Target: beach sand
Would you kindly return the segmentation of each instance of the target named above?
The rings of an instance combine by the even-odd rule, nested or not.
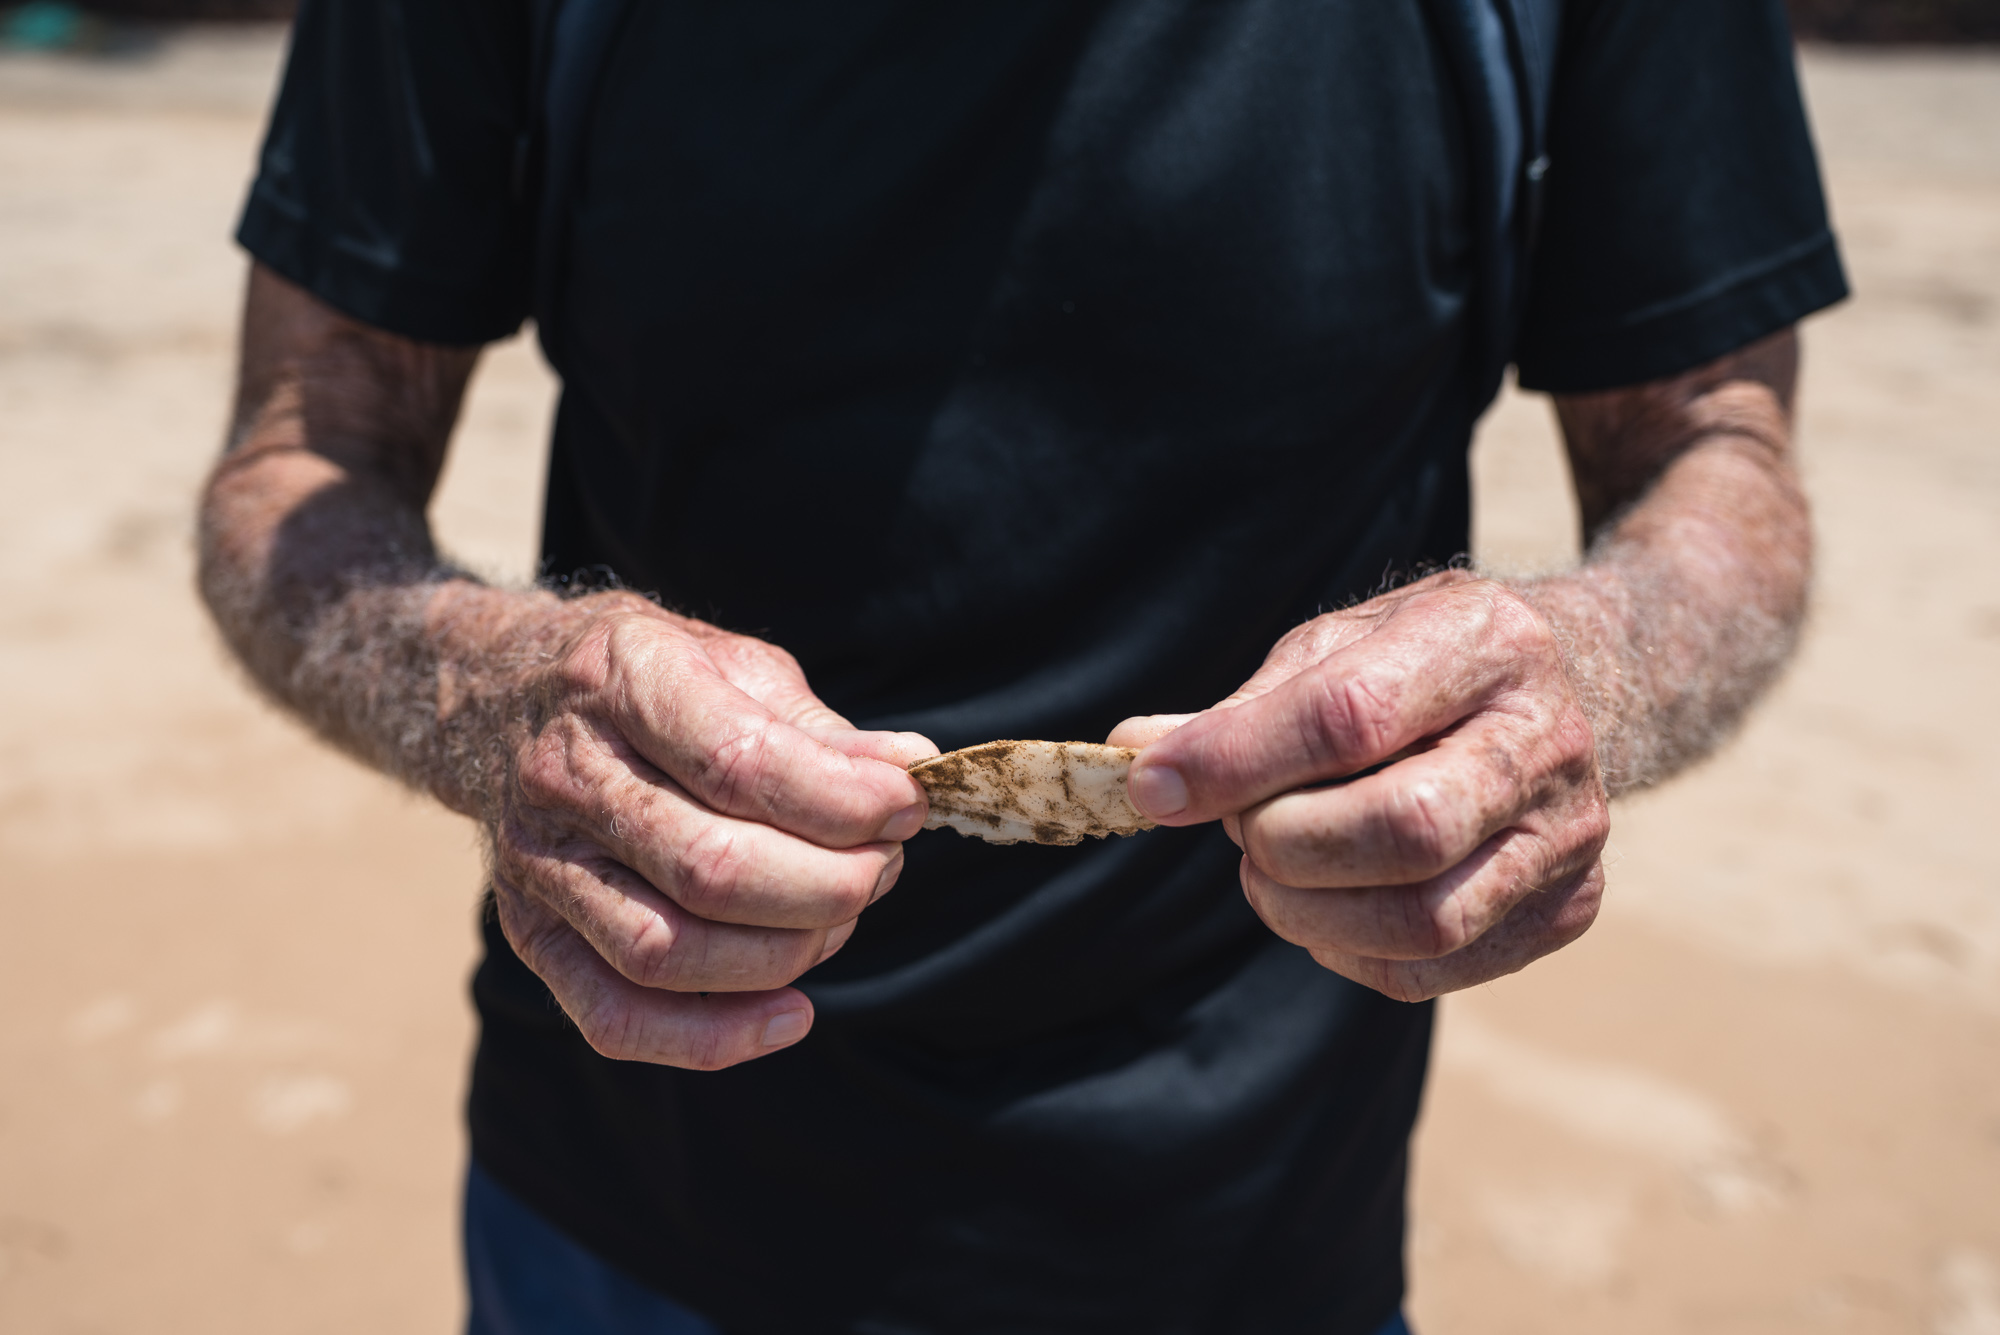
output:
[[[467,825],[318,747],[246,691],[190,595],[192,494],[222,434],[243,261],[228,243],[281,44],[277,33],[190,30],[148,57],[106,62],[0,56],[0,559],[13,574],[0,603],[0,939],[0,1332],[441,1332],[460,1319],[455,1233],[478,859]],[[2000,530],[2000,54],[1813,52],[1804,64],[1857,299],[1808,325],[1802,437],[1823,547],[1813,627],[1798,665],[1737,743],[1695,775],[1616,809],[1605,914],[1582,942],[1514,977],[1448,1000],[1416,1158],[1410,1306],[1423,1335],[1777,1332],[2000,1334]],[[449,548],[499,578],[530,571],[552,382],[520,339],[487,357],[435,513]],[[1574,520],[1546,405],[1510,393],[1484,426],[1477,457],[1480,557],[1507,570],[1546,568],[1574,557]]]

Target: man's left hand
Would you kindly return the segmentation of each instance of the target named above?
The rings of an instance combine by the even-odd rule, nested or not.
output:
[[[1601,857],[1610,822],[1590,725],[1549,624],[1522,596],[1500,583],[1451,570],[1298,627],[1275,646],[1262,668],[1231,697],[1201,715],[1131,718],[1111,734],[1113,744],[1144,747],[1129,775],[1130,799],[1144,815],[1173,827],[1220,819],[1244,853],[1240,876],[1251,904],[1276,934],[1308,948],[1321,965],[1400,1000],[1422,1000],[1510,973],[1581,936],[1596,915],[1604,880]]]

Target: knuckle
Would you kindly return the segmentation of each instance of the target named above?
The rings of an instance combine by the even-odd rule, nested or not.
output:
[[[1269,901],[1271,897],[1270,891],[1277,883],[1254,855],[1247,853],[1239,859],[1239,882],[1246,899],[1257,914],[1281,936],[1285,934]]]
[[[848,858],[825,889],[826,911],[829,926],[855,918],[874,901],[876,889],[888,869],[889,857],[877,854]]]
[[[1244,830],[1245,861],[1273,886],[1308,887],[1322,884],[1324,874],[1348,860],[1349,850],[1344,843],[1319,832],[1296,834],[1272,831],[1267,823],[1246,823]]]
[[[1384,683],[1374,680],[1371,673],[1358,673],[1346,679],[1338,696],[1340,706],[1338,717],[1370,753],[1381,748],[1396,724],[1396,693]]]
[[[498,899],[520,901],[532,896],[538,897],[536,860],[517,845],[509,841],[496,841],[493,854],[492,877]]]
[[[1576,902],[1556,918],[1549,935],[1549,950],[1557,950],[1570,945],[1586,934],[1594,924],[1600,907],[1600,897],[1593,893]]]
[[[501,868],[496,867],[488,879],[493,895],[494,910],[504,938],[519,957],[533,970],[538,952],[531,938],[535,935],[523,894]]]
[[[1339,674],[1321,673],[1319,690],[1309,717],[1310,733],[1303,740],[1314,759],[1345,765],[1360,763],[1386,750],[1397,723],[1396,691],[1389,683],[1378,679],[1370,668]]]
[[[602,613],[557,655],[544,674],[549,695],[560,701],[596,698],[615,692],[620,679],[649,658],[660,643],[661,620],[639,607],[622,607]]]
[[[1560,712],[1550,728],[1549,737],[1555,752],[1555,772],[1566,781],[1582,785],[1596,783],[1596,740],[1595,731],[1586,715],[1572,702]]]
[[[1439,994],[1439,990],[1430,984],[1422,971],[1408,967],[1392,967],[1379,970],[1377,981],[1373,985],[1377,991],[1392,1000],[1408,1004],[1415,1004],[1431,1000]]]
[[[1540,613],[1520,594],[1496,582],[1486,584],[1488,595],[1488,632],[1504,652],[1535,661],[1545,661],[1557,655],[1557,645],[1552,629]]]
[[[1318,943],[1304,939],[1309,933],[1301,932],[1294,921],[1292,889],[1276,879],[1246,854],[1239,862],[1239,881],[1246,899],[1260,919],[1280,938],[1309,947]]]
[[[702,917],[713,918],[727,912],[741,890],[750,854],[739,832],[723,821],[709,820],[702,823],[679,851],[678,860],[680,875],[674,897],[686,908]]]
[[[516,815],[508,814],[491,827],[489,845],[496,880],[517,881],[525,879],[531,862],[530,852],[531,838]]]
[[[1541,811],[1532,814],[1523,826],[1536,834],[1546,851],[1543,861],[1547,881],[1570,875],[1598,857],[1608,843],[1612,825],[1610,805],[1600,785],[1592,785],[1580,791],[1543,795]]]
[[[1395,1001],[1412,1004],[1432,999],[1440,991],[1429,982],[1429,971],[1419,964],[1383,959],[1345,957],[1332,952],[1314,951],[1314,958],[1319,964]]]
[[[546,681],[550,694],[559,699],[570,699],[593,696],[605,690],[613,678],[616,630],[610,619],[598,621],[557,655],[546,671]]]
[[[1240,878],[1243,891],[1253,910],[1271,931],[1280,938],[1308,949],[1333,949],[1344,944],[1338,920],[1328,921],[1325,912],[1329,892],[1300,889],[1273,879],[1268,870],[1256,866],[1247,856],[1243,861]]]
[[[1404,873],[1428,878],[1454,866],[1462,836],[1462,822],[1453,814],[1443,794],[1434,783],[1420,782],[1396,793],[1382,814],[1382,829],[1393,859]]]
[[[639,1055],[639,1037],[641,1018],[634,1007],[621,998],[607,996],[594,999],[573,1017],[580,1034],[591,1048],[601,1056],[614,1060],[630,1060]]]
[[[499,882],[496,877],[496,903],[503,934],[516,954],[530,970],[547,982],[554,961],[559,940],[568,929],[561,919],[548,911],[530,907],[515,887]]]
[[[1551,949],[1560,949],[1582,937],[1593,925],[1601,908],[1605,879],[1601,862],[1588,869],[1552,915],[1547,931]]]
[[[1433,960],[1451,954],[1466,945],[1470,935],[1465,914],[1455,900],[1448,898],[1438,903],[1423,903],[1418,896],[1409,896],[1404,901],[1408,906],[1400,935],[1401,954],[1411,960]]]
[[[687,935],[663,913],[648,916],[629,936],[617,943],[610,962],[628,979],[643,986],[671,990],[681,979],[685,966]]]
[[[1291,857],[1290,842],[1272,833],[1267,822],[1247,815],[1241,819],[1239,845],[1244,855],[1242,869],[1246,890],[1250,889],[1250,873],[1253,868],[1264,876],[1282,883],[1286,881]]]
[[[1326,613],[1296,626],[1279,639],[1266,661],[1316,661],[1338,646],[1344,636],[1346,623],[1352,619],[1343,613]]]
[[[564,824],[531,805],[515,803],[491,826],[490,853],[494,870],[515,882],[520,890],[547,903],[561,902],[559,868],[588,850],[572,838]]]
[[[728,641],[727,651],[730,657],[752,663],[768,674],[781,676],[803,676],[802,666],[793,654],[781,646],[753,636],[737,636]]]
[[[767,720],[752,718],[744,720],[713,749],[695,776],[696,787],[706,802],[720,810],[765,809],[769,804],[769,777],[768,760],[772,744],[771,726]]]
[[[1593,793],[1575,824],[1575,835],[1585,852],[1593,858],[1600,854],[1608,842],[1611,826],[1609,806],[1601,794]]]
[[[823,947],[824,933],[807,929],[776,929],[770,937],[762,958],[731,971],[728,991],[765,991],[789,985],[816,963]]]
[[[707,1072],[723,1069],[734,1064],[734,1051],[724,1027],[715,1023],[696,1023],[688,1026],[680,1036],[683,1046],[678,1058],[673,1064],[688,1069]]]
[[[559,805],[574,794],[576,783],[567,729],[552,725],[542,730],[528,746],[516,765],[515,780],[522,799],[533,806],[545,808]]]

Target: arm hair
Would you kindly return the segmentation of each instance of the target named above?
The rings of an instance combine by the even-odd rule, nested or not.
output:
[[[1788,330],[1686,375],[1626,389],[1556,398],[1589,546],[1575,571],[1516,584],[1562,639],[1573,679],[1596,730],[1600,767],[1612,795],[1654,785],[1708,755],[1732,735],[1793,654],[1806,613],[1812,564],[1812,528],[1792,446],[1792,413],[1799,353],[1796,332]]]
[[[238,391],[230,438],[202,493],[198,586],[224,638],[261,691],[338,748],[467,814],[492,819],[500,800],[508,741],[524,727],[522,687],[613,602],[648,605],[626,593],[567,600],[547,591],[489,588],[438,553],[425,516],[478,350],[420,343],[352,321],[261,266],[254,266],[246,297]]]

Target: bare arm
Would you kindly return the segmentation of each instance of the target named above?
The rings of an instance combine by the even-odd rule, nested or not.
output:
[[[901,843],[923,823],[923,793],[902,767],[936,748],[911,735],[858,732],[818,700],[782,649],[673,614],[629,593],[563,599],[547,591],[493,589],[452,568],[436,552],[424,515],[477,352],[425,345],[359,325],[260,267],[249,282],[235,426],[202,498],[200,587],[224,635],[261,686],[335,744],[486,823],[491,836],[493,889],[503,931],[601,1052],[692,1067],[726,1065],[796,1041],[810,1024],[811,1004],[788,983],[845,941],[859,912],[895,882]]]
[[[1427,997],[1509,973],[1586,931],[1601,899],[1608,795],[1658,781],[1707,753],[1732,730],[1789,656],[1804,612],[1810,569],[1810,523],[1791,454],[1790,413],[1798,345],[1789,331],[1684,377],[1558,402],[1591,545],[1577,571],[1516,586],[1454,570],[1303,625],[1280,641],[1257,674],[1219,707],[1200,715],[1127,720],[1112,740],[1147,747],[1130,774],[1134,803],[1171,825],[1221,818],[1244,851],[1244,889],[1267,923],[1335,970],[1406,1000]],[[1384,769],[1335,787],[1320,785],[1400,757]]]
[[[1562,636],[1581,700],[1593,723],[1604,782],[1613,795],[1659,782],[1705,756],[1730,734],[1791,655],[1805,614],[1812,558],[1810,516],[1796,468],[1791,429],[1798,360],[1797,336],[1789,330],[1686,376],[1639,387],[1556,399],[1589,544],[1586,559],[1574,573],[1525,584],[1521,590]]]
[[[398,339],[347,320],[260,267],[253,270],[246,299],[237,397],[227,449],[208,480],[201,515],[200,587],[222,633],[261,687],[343,749],[470,814],[486,814],[495,796],[443,739],[458,724],[477,730],[470,701],[440,708],[439,685],[443,663],[493,655],[526,602],[563,615],[553,596],[497,594],[451,568],[436,552],[425,516],[477,352]]]

